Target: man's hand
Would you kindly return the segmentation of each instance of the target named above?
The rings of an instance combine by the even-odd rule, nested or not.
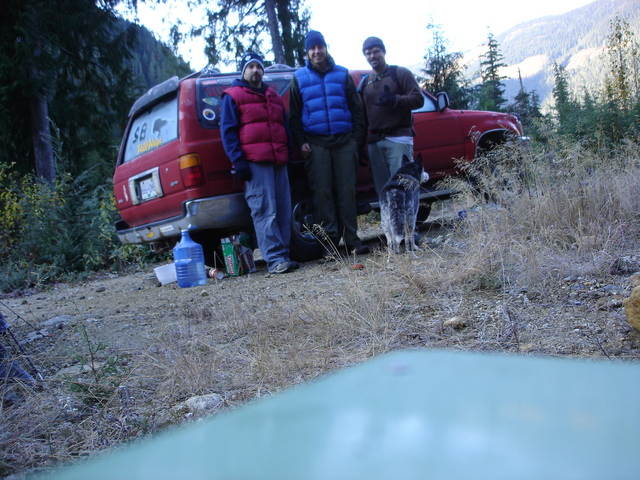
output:
[[[391,93],[388,85],[384,85],[384,91],[379,97],[378,102],[374,102],[374,105],[379,106],[388,106],[392,107],[396,105],[397,101],[396,95]]]
[[[310,144],[306,143],[301,146],[301,154],[302,158],[307,159],[311,154],[311,148]]]
[[[243,181],[247,181],[251,180],[252,175],[250,167],[247,161],[243,159],[239,159],[233,164],[236,174],[237,178]]]

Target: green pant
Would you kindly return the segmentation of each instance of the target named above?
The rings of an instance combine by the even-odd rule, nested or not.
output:
[[[313,144],[311,154],[304,165],[312,193],[315,212],[315,220],[324,230],[336,246],[342,237],[347,247],[352,248],[361,245],[361,241],[357,235],[357,221],[355,188],[357,173],[357,143],[352,139],[346,144],[329,148]]]

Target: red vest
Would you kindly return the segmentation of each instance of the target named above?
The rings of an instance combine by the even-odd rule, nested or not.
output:
[[[282,164],[288,162],[288,141],[284,123],[284,105],[280,96],[270,86],[262,93],[243,86],[234,86],[225,90],[225,94],[229,94],[233,99],[238,109],[240,115],[238,132],[243,156],[249,161]]]

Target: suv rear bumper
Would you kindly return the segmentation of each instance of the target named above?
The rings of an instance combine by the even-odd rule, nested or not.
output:
[[[250,210],[242,193],[211,197],[188,201],[183,204],[184,215],[136,227],[130,227],[123,221],[116,222],[115,227],[117,236],[123,245],[164,243],[179,239],[181,230],[187,229],[191,231],[214,230],[226,230],[239,227],[245,228],[252,225]],[[450,197],[455,192],[451,190],[423,189],[420,195],[421,201],[428,200],[443,200]],[[359,211],[358,214],[364,214],[372,209],[378,210],[380,204],[376,201],[366,202],[367,206],[366,211]]]
[[[214,229],[223,230],[233,227],[243,227],[252,224],[251,215],[243,193],[231,194],[188,201],[183,204],[184,215],[136,227],[130,227],[123,221],[116,222],[115,227],[118,238],[123,245],[161,242],[173,239],[177,240],[182,230],[198,231]]]

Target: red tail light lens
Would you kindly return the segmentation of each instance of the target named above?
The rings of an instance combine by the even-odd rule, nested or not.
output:
[[[204,173],[199,155],[195,154],[180,156],[180,165],[181,175],[185,188],[200,186],[204,184]]]

